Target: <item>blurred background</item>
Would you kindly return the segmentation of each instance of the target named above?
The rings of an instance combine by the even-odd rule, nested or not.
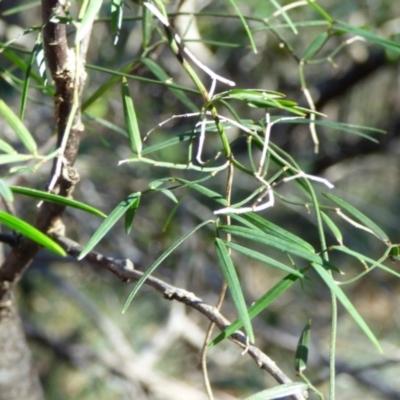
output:
[[[134,284],[121,282],[109,273],[72,260],[66,261],[43,251],[21,281],[18,293],[26,331],[49,399],[206,399],[203,388],[199,354],[209,322],[197,312],[167,301],[148,287],[142,288],[125,315],[120,312]],[[273,128],[271,140],[294,157],[306,173],[320,175],[336,185],[334,193],[352,203],[382,227],[394,244],[399,242],[400,75],[398,54],[359,39],[344,47],[329,63],[325,58],[352,35],[334,34],[318,56],[324,61],[304,67],[306,82],[318,111],[326,115],[327,120],[382,129],[387,134],[371,133],[376,142],[329,127],[318,127],[320,150],[316,155],[307,124],[281,124]],[[247,34],[230,2],[189,0],[168,2],[172,25],[185,40],[185,45],[206,65],[222,76],[236,81],[236,87],[274,90],[286,94],[288,98],[308,108],[300,82],[298,62],[312,41],[328,27],[314,22],[322,19],[311,7],[304,5],[290,10],[289,15],[298,24],[296,36],[281,16],[274,17],[274,2],[255,0],[237,3],[247,17],[259,53],[253,53]],[[377,269],[343,289],[380,340],[385,353],[380,355],[342,307],[339,311],[337,396],[342,400],[400,399],[400,314],[400,286],[397,278]],[[81,180],[74,197],[108,213],[131,192],[146,190],[150,182],[171,175],[192,180],[196,173],[158,168],[148,164],[117,164],[132,155],[125,132],[119,81],[84,111],[85,129],[77,165]],[[257,345],[272,358],[285,373],[295,380],[294,355],[303,326],[311,319],[311,343],[307,376],[325,396],[328,391],[329,378],[330,292],[324,284],[311,275],[311,280],[296,284],[253,321]],[[176,204],[160,193],[153,193],[141,201],[131,235],[125,235],[122,220],[95,249],[115,258],[130,258],[138,269],[144,270],[179,237],[213,215],[216,205],[193,191],[181,192],[183,199],[167,229],[163,228]],[[139,57],[142,51],[141,6],[131,1],[125,3],[124,20],[116,46],[110,26],[110,4],[105,1],[93,31],[87,62],[88,79],[84,97],[86,101],[111,76],[97,67],[115,71]],[[155,271],[156,276],[195,293],[209,304],[215,304],[223,280],[212,245],[215,232],[206,228],[189,239]],[[217,399],[239,399],[272,386],[276,383],[236,346],[226,341],[208,352],[209,375]],[[320,3],[334,18],[360,26],[374,27],[374,33],[386,39],[400,39],[400,3],[388,0],[340,2],[325,0]],[[27,61],[37,38],[37,32],[23,34],[28,27],[41,25],[40,2],[0,1],[0,39],[3,44],[14,38],[12,50]],[[145,133],[170,117],[190,112],[164,86],[131,80],[130,85],[141,132]],[[32,86],[24,121],[46,152],[54,145],[52,98]],[[255,301],[284,276],[282,272],[237,255],[235,259],[248,305]],[[260,214],[318,247],[316,223],[306,208],[277,202],[274,208]],[[25,77],[6,53],[0,53],[0,95],[17,111],[20,100],[18,80]],[[378,259],[386,249],[382,242],[338,219],[347,246]],[[69,237],[84,245],[102,221],[87,214],[68,208],[65,217]],[[149,53],[178,85],[194,87],[166,43]],[[176,118],[150,134],[146,143],[153,144],[175,134],[191,131],[196,118]],[[15,175],[8,183],[43,189],[48,179],[50,165],[44,164],[38,171]],[[33,222],[37,204],[28,198],[17,197],[14,205],[19,216]],[[351,259],[337,256],[333,260],[349,279],[364,270],[362,264]],[[254,190],[245,175],[236,175],[233,198],[237,202]],[[183,162],[183,147],[179,145],[158,153],[160,160]],[[238,104],[236,110],[243,118],[262,121],[265,111]],[[236,131],[231,133],[236,157],[246,159],[247,146]],[[2,123],[0,136],[18,149],[18,139]],[[209,187],[224,194],[226,175],[218,174]],[[221,312],[230,320],[237,318],[229,294]],[[142,64],[131,67],[130,73],[145,78],[156,79]],[[204,155],[213,157],[219,138],[209,137]],[[280,193],[295,198],[291,184],[282,185]],[[154,22],[153,42],[159,39],[160,25]],[[187,94],[199,108],[202,104],[200,96]],[[328,245],[337,244],[333,236],[327,235]],[[388,261],[389,266],[398,271],[399,266]]]

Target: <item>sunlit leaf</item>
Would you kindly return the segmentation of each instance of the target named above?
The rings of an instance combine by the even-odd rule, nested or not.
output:
[[[7,184],[3,179],[0,179],[0,196],[2,196],[6,201],[13,202],[13,194],[10,188]]]
[[[298,382],[291,382],[293,383],[288,383],[277,386],[270,389],[267,389],[245,398],[244,400],[270,400],[287,398],[291,396],[297,395],[303,397],[303,393],[307,392],[308,386],[307,384]]]
[[[7,123],[13,130],[27,149],[27,150],[33,154],[36,154],[37,148],[36,142],[33,137],[23,123],[18,117],[8,106],[4,101],[0,99],[0,115],[4,118]]]
[[[141,192],[137,192],[130,195],[117,206],[108,216],[92,236],[87,244],[83,248],[81,252],[78,257],[79,260],[84,258],[98,243],[111,229],[115,224],[126,212],[135,201],[141,196]]]
[[[250,343],[254,343],[254,335],[250,319],[245,301],[238,276],[237,275],[234,265],[229,255],[224,242],[220,238],[215,238],[215,247],[217,255],[221,268],[229,289],[238,314],[243,324],[246,333],[249,338]]]
[[[0,139],[0,151],[2,151],[8,154],[16,154],[16,150],[10,145],[6,142],[4,140]]]
[[[281,14],[289,26],[297,36],[298,32],[293,22],[290,18],[286,12],[284,8],[281,7],[279,3],[275,0],[270,0],[273,5],[279,10]]]
[[[24,187],[12,186],[10,188],[13,193],[18,194],[24,195],[35,198],[45,201],[55,203],[66,207],[70,207],[74,208],[105,218],[106,214],[97,209],[93,207],[75,200],[58,195],[34,189]]]
[[[41,232],[31,225],[20,219],[2,211],[0,211],[0,222],[7,226],[11,229],[36,242],[40,245],[46,248],[59,255],[63,256],[67,255],[64,249],[49,237]]]
[[[77,29],[75,42],[77,43],[82,41],[88,33],[91,28],[94,21],[102,5],[103,0],[89,0],[89,4],[85,10],[81,21]]]
[[[7,154],[5,155],[0,155],[0,165],[1,165],[18,162],[30,160],[34,157],[30,155],[20,154]]]
[[[114,36],[114,45],[116,45],[118,41],[119,37],[120,30],[122,25],[123,12],[124,6],[124,1],[122,0],[112,0],[111,7],[111,30]]]

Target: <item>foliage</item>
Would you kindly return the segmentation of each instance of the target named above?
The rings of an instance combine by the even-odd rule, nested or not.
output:
[[[155,0],[150,2],[92,1],[72,5],[58,21],[71,27],[71,41],[79,58],[79,42],[89,34],[91,23],[109,43],[92,45],[86,69],[90,79],[81,105],[74,101],[74,107],[81,108],[85,125],[91,136],[84,135],[79,157],[83,184],[97,186],[104,179],[103,199],[92,202],[84,187],[78,190],[79,202],[56,194],[14,184],[35,173],[35,186],[44,187],[41,176],[49,163],[63,155],[57,145],[45,146],[48,137],[32,130],[32,108],[37,107],[43,115],[51,106],[49,100],[54,94],[53,82],[42,73],[41,31],[36,24],[24,30],[20,36],[1,43],[2,56],[8,59],[9,67],[2,69],[2,76],[12,88],[13,101],[0,100],[0,113],[6,133],[0,140],[0,163],[3,167],[0,192],[6,202],[21,194],[68,207],[87,212],[87,216],[70,224],[79,228],[79,242],[85,242],[78,259],[82,259],[94,249],[112,249],[113,254],[122,250],[113,241],[119,241],[118,221],[125,216],[125,231],[136,239],[144,254],[152,249],[148,243],[157,242],[155,249],[140,262],[146,271],[126,300],[124,311],[133,312],[129,305],[146,279],[164,264],[174,265],[188,251],[185,245],[195,237],[199,253],[204,252],[226,281],[238,318],[210,343],[214,346],[243,326],[250,344],[257,344],[259,333],[253,320],[294,290],[301,302],[309,288],[324,286],[331,296],[331,331],[330,368],[330,398],[335,399],[335,359],[339,302],[377,349],[382,350],[376,333],[354,303],[345,285],[362,278],[377,268],[398,278],[398,272],[383,263],[396,247],[380,225],[335,191],[330,179],[307,169],[311,152],[327,155],[324,141],[337,140],[338,133],[376,142],[381,129],[330,120],[316,105],[310,81],[314,71],[325,71],[326,66],[344,62],[349,46],[379,46],[396,61],[400,52],[399,43],[367,26],[358,26],[336,17],[335,12],[313,1],[286,4],[253,2],[245,13],[242,2],[213,2],[202,12],[191,12],[192,23],[201,27],[200,44],[213,50],[212,57],[202,62],[203,54],[190,49],[193,44],[174,28],[175,18],[185,16],[175,12],[174,5]],[[253,83],[251,70],[244,78],[235,74],[236,54],[249,48],[246,59],[255,60],[265,49],[265,37],[278,46],[271,58],[290,58],[291,71],[297,70],[300,96],[264,86],[261,73]],[[2,211],[1,222],[46,247],[59,246],[25,222]],[[263,293],[254,298],[246,287],[247,266],[252,262],[266,269],[275,282],[265,282]],[[323,395],[311,384],[313,377],[306,377],[307,358],[301,355],[309,348],[311,327],[308,323],[301,336],[296,354],[296,371],[319,397]],[[252,394],[248,399],[268,399],[304,391],[303,383],[293,383]],[[306,144],[306,157],[289,150],[278,136],[296,130]],[[292,230],[276,217],[283,210],[290,215],[299,214],[308,219],[307,227]],[[379,241],[379,253],[370,254],[367,248],[359,249],[356,238]],[[363,272],[354,274],[350,266],[353,259],[363,264]],[[34,35],[33,47],[27,48],[20,40]],[[22,13],[21,5],[7,11],[7,15]],[[224,58],[229,67],[219,69],[218,57]],[[241,34],[229,35],[229,23]],[[188,284],[196,294],[199,289],[194,280]],[[356,275],[346,282],[341,278],[344,274]],[[303,324],[314,316],[310,308]],[[97,208],[108,209],[108,217]],[[19,110],[15,101],[19,93]],[[310,140],[304,135],[308,129]],[[100,223],[98,217],[107,217]]]

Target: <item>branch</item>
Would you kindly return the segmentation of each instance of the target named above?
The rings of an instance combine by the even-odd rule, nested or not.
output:
[[[195,309],[217,325],[222,331],[231,324],[214,306],[209,305],[193,293],[187,291],[169,284],[153,276],[149,276],[144,283],[151,287],[163,295],[163,297],[169,300],[175,300]],[[128,259],[116,259],[105,256],[97,252],[91,252],[83,259],[90,264],[110,271],[124,282],[137,281],[143,276],[143,272],[134,269],[132,261]],[[230,339],[244,349],[255,361],[260,368],[266,370],[279,384],[289,383],[293,381],[276,365],[277,364],[258,348],[253,345],[249,345],[245,334],[239,330],[230,336]],[[68,238],[59,236],[56,240],[70,256],[77,258],[83,248],[79,244]],[[297,400],[304,400],[306,396],[300,395],[296,395],[292,397]]]
[[[81,97],[86,77],[84,66],[90,31],[80,45],[80,52],[68,48],[66,25],[58,21],[57,17],[64,16],[68,2],[64,0],[42,0],[43,36],[43,43],[46,56],[46,61],[56,88],[55,101],[55,118],[57,126],[57,144],[60,154],[54,159],[49,186],[52,193],[71,198],[75,186],[79,179],[79,175],[73,167],[77,154],[83,127],[81,122],[80,109]],[[38,244],[22,236],[8,255],[0,270],[0,300],[6,304],[7,297],[14,284],[18,281],[40,248]],[[63,234],[64,226],[61,220],[65,207],[54,203],[43,203],[37,217],[35,227],[46,234]]]

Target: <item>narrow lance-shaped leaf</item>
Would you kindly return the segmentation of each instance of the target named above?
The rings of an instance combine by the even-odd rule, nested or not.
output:
[[[41,33],[39,33],[35,44],[31,53],[29,61],[27,65],[26,73],[22,91],[21,98],[20,113],[19,117],[23,122],[25,112],[27,97],[28,97],[29,87],[30,80],[32,67],[37,56],[38,51],[40,51],[42,44]]]
[[[22,187],[15,186],[11,186],[10,190],[14,193],[28,196],[42,200],[62,205],[68,207],[72,207],[95,215],[100,216],[105,218],[106,216],[103,212],[93,207],[75,200],[67,198],[63,196],[57,195],[42,191],[34,189]]]
[[[328,32],[324,32],[320,34],[319,34],[310,45],[303,55],[302,60],[306,61],[313,58],[322,48],[325,44],[329,38],[329,34]]]
[[[321,211],[321,215],[324,221],[340,245],[343,245],[343,237],[341,232],[339,229],[329,216],[325,213]]]
[[[130,195],[117,206],[108,216],[92,236],[89,241],[86,245],[82,250],[78,257],[79,260],[84,258],[97,244],[110,230],[115,224],[126,212],[133,203],[141,196],[141,192],[137,192]]]
[[[0,195],[7,201],[12,202],[13,200],[13,194],[6,182],[2,179],[0,179]]]
[[[377,339],[369,327],[350,301],[342,290],[334,280],[331,274],[328,273],[322,266],[312,262],[314,268],[328,287],[335,295],[349,313],[365,334],[381,353],[383,351]]]
[[[161,82],[165,82],[165,84],[169,91],[190,110],[193,112],[198,112],[199,109],[186,94],[182,91],[178,89],[171,87],[167,82],[172,82],[172,78],[154,61],[148,58],[142,58],[141,61]],[[148,14],[152,15],[150,11],[145,7],[144,8]]]
[[[112,44],[116,45],[117,44],[122,23],[123,11],[124,5],[124,1],[122,0],[112,0],[111,7],[111,29],[114,36],[114,43]]]
[[[310,341],[311,327],[311,320],[309,320],[303,330],[298,343],[295,356],[295,370],[298,375],[302,373],[307,367],[308,355]]]
[[[230,248],[256,260],[257,260],[281,270],[287,273],[290,273],[299,277],[303,277],[302,273],[278,261],[259,252],[252,250],[247,247],[243,246],[233,242],[226,242],[226,245]]]
[[[264,390],[253,395],[249,397],[245,398],[245,400],[271,400],[278,399],[289,398],[289,396],[300,395],[304,398],[303,393],[307,391],[308,387],[306,383],[298,382],[291,382],[274,387],[270,389]]]
[[[148,8],[143,6],[142,9],[142,47],[143,49],[147,49],[150,43],[153,26],[153,15]]]
[[[137,198],[131,205],[126,212],[125,217],[125,230],[127,234],[130,234],[132,228],[134,217],[139,206],[140,200],[141,197],[137,197]]]
[[[0,155],[0,165],[8,164],[13,163],[25,161],[26,161],[31,159],[35,157],[31,155],[21,154],[8,154],[4,155]]]
[[[125,77],[122,80],[122,96],[123,106],[125,121],[128,132],[131,148],[133,152],[140,156],[142,149],[142,142],[135,111],[132,98],[130,94],[128,83]]]
[[[275,285],[269,290],[248,309],[248,314],[251,320],[261,312],[270,304],[282,294],[288,290],[299,277],[293,274],[288,275]],[[228,337],[243,326],[241,319],[238,319],[233,322],[220,334],[208,345],[211,347]]]
[[[35,141],[30,133],[23,123],[18,117],[8,106],[4,101],[0,99],[0,115],[4,118],[7,123],[13,130],[27,149],[27,150],[33,154],[36,154],[37,146]]]
[[[91,28],[94,21],[102,5],[103,0],[89,0],[89,4],[88,4],[81,21],[77,29],[75,42],[78,43],[82,41]]]
[[[379,238],[386,243],[390,243],[389,238],[383,230],[370,219],[357,209],[342,199],[329,193],[323,193],[323,195],[338,205],[345,210],[351,215],[356,218],[359,222],[371,231]]]
[[[17,153],[15,149],[10,145],[6,142],[4,140],[0,139],[0,151],[3,151],[4,153],[11,154],[15,154]]]
[[[40,245],[46,248],[59,255],[63,256],[67,255],[64,249],[49,237],[31,225],[20,219],[2,211],[0,211],[0,222],[7,226],[13,230],[32,240],[36,242]]]
[[[249,339],[250,343],[254,343],[254,334],[252,328],[250,319],[239,280],[235,268],[226,248],[225,244],[221,238],[215,238],[215,249],[225,278],[240,319],[242,320],[245,331]]]
[[[170,247],[150,266],[140,279],[130,294],[125,304],[122,312],[125,313],[133,299],[145,281],[148,277],[167,257],[177,248],[189,237],[194,233],[201,228],[206,225],[215,222],[212,220],[207,220],[200,224],[190,231],[184,235],[176,242]]]

